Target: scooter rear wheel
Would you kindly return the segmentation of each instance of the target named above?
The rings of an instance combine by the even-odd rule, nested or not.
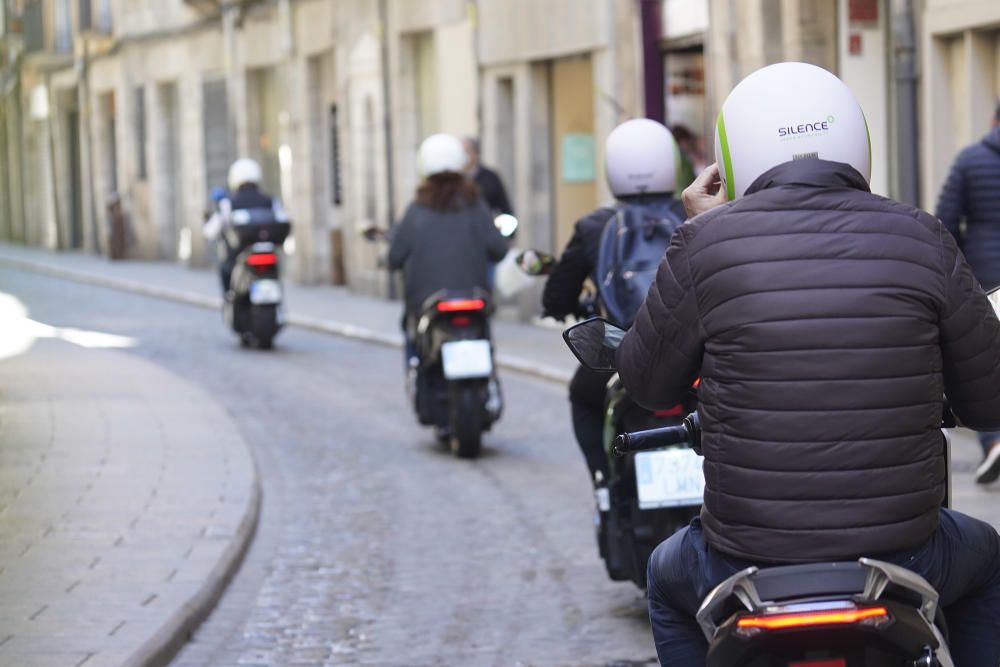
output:
[[[450,444],[452,452],[460,458],[477,458],[481,450],[482,431],[485,418],[484,399],[481,382],[454,382],[449,389],[449,406],[451,431]]]

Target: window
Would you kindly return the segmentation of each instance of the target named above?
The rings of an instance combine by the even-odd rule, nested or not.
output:
[[[57,0],[55,11],[55,50],[59,52],[65,52],[72,51],[73,47],[72,22],[72,16],[70,0]]]
[[[141,181],[147,179],[147,151],[146,102],[145,89],[140,86],[135,89],[134,125],[135,129],[136,154],[138,177]]]
[[[343,202],[343,194],[341,164],[340,145],[338,127],[338,106],[335,104],[330,106],[329,117],[330,157],[331,193],[333,206],[341,206]]]
[[[25,4],[22,17],[23,25],[25,49],[27,53],[39,51],[45,48],[45,33],[43,15],[43,7],[40,0],[32,0]]]
[[[99,0],[98,4],[97,28],[101,33],[107,34],[111,34],[113,30],[113,26],[111,0]]]
[[[78,0],[78,30],[81,32],[89,31],[93,27],[92,22],[93,13],[91,0]]]
[[[362,157],[365,198],[364,205],[365,218],[370,222],[374,222],[377,212],[376,187],[377,188],[375,159],[376,147],[376,123],[373,99],[369,96],[365,99],[364,108],[364,115],[363,152]]]

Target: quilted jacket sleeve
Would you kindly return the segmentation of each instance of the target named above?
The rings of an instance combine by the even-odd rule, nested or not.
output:
[[[671,245],[631,329],[627,334],[617,352],[617,364],[620,377],[630,397],[641,405],[649,409],[659,409],[673,405],[681,400],[696,378],[701,365],[704,348],[704,337],[690,269],[685,230],[682,226],[674,236]]]
[[[951,168],[949,174],[940,194],[935,211],[936,215],[956,239],[960,237],[960,224],[965,215],[965,160],[964,153],[958,156]]]
[[[952,237],[942,229],[942,243],[944,248],[945,298],[940,324],[940,341],[943,357],[943,368],[946,392],[951,408],[964,425],[979,430],[1000,430],[1000,322]]]

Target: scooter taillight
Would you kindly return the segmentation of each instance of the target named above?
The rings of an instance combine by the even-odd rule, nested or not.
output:
[[[275,253],[256,253],[248,256],[246,260],[247,265],[254,267],[271,267],[276,265],[278,261],[277,254]]]
[[[786,613],[776,613],[746,616],[737,620],[737,635],[750,636],[762,631],[782,630],[796,628],[810,628],[822,626],[838,626],[858,624],[872,627],[876,627],[890,620],[889,611],[883,607],[870,607],[860,608],[851,606],[825,610],[815,610]],[[801,664],[809,665],[811,663],[795,663],[797,666]]]
[[[438,302],[435,308],[440,312],[480,311],[485,309],[487,303],[482,299],[455,299]]]

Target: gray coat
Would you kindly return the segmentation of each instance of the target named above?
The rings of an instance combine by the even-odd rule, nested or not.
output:
[[[425,299],[441,289],[468,290],[477,287],[489,290],[489,265],[502,260],[507,251],[507,242],[495,227],[486,206],[480,201],[474,205],[453,211],[438,211],[416,203],[410,205],[393,235],[388,258],[390,270],[403,270],[406,313],[418,313]]]
[[[745,197],[708,212],[680,227],[634,324],[617,353],[621,377],[631,397],[649,408],[669,406],[680,399],[699,373],[706,485],[702,521],[711,547],[762,563],[837,560],[895,551],[923,543],[935,530],[946,481],[941,432],[942,397],[946,392],[958,417],[971,428],[1000,428],[1000,323],[951,236],[939,221],[923,211],[871,194],[861,175],[845,164],[806,159],[778,166],[757,179]]]

